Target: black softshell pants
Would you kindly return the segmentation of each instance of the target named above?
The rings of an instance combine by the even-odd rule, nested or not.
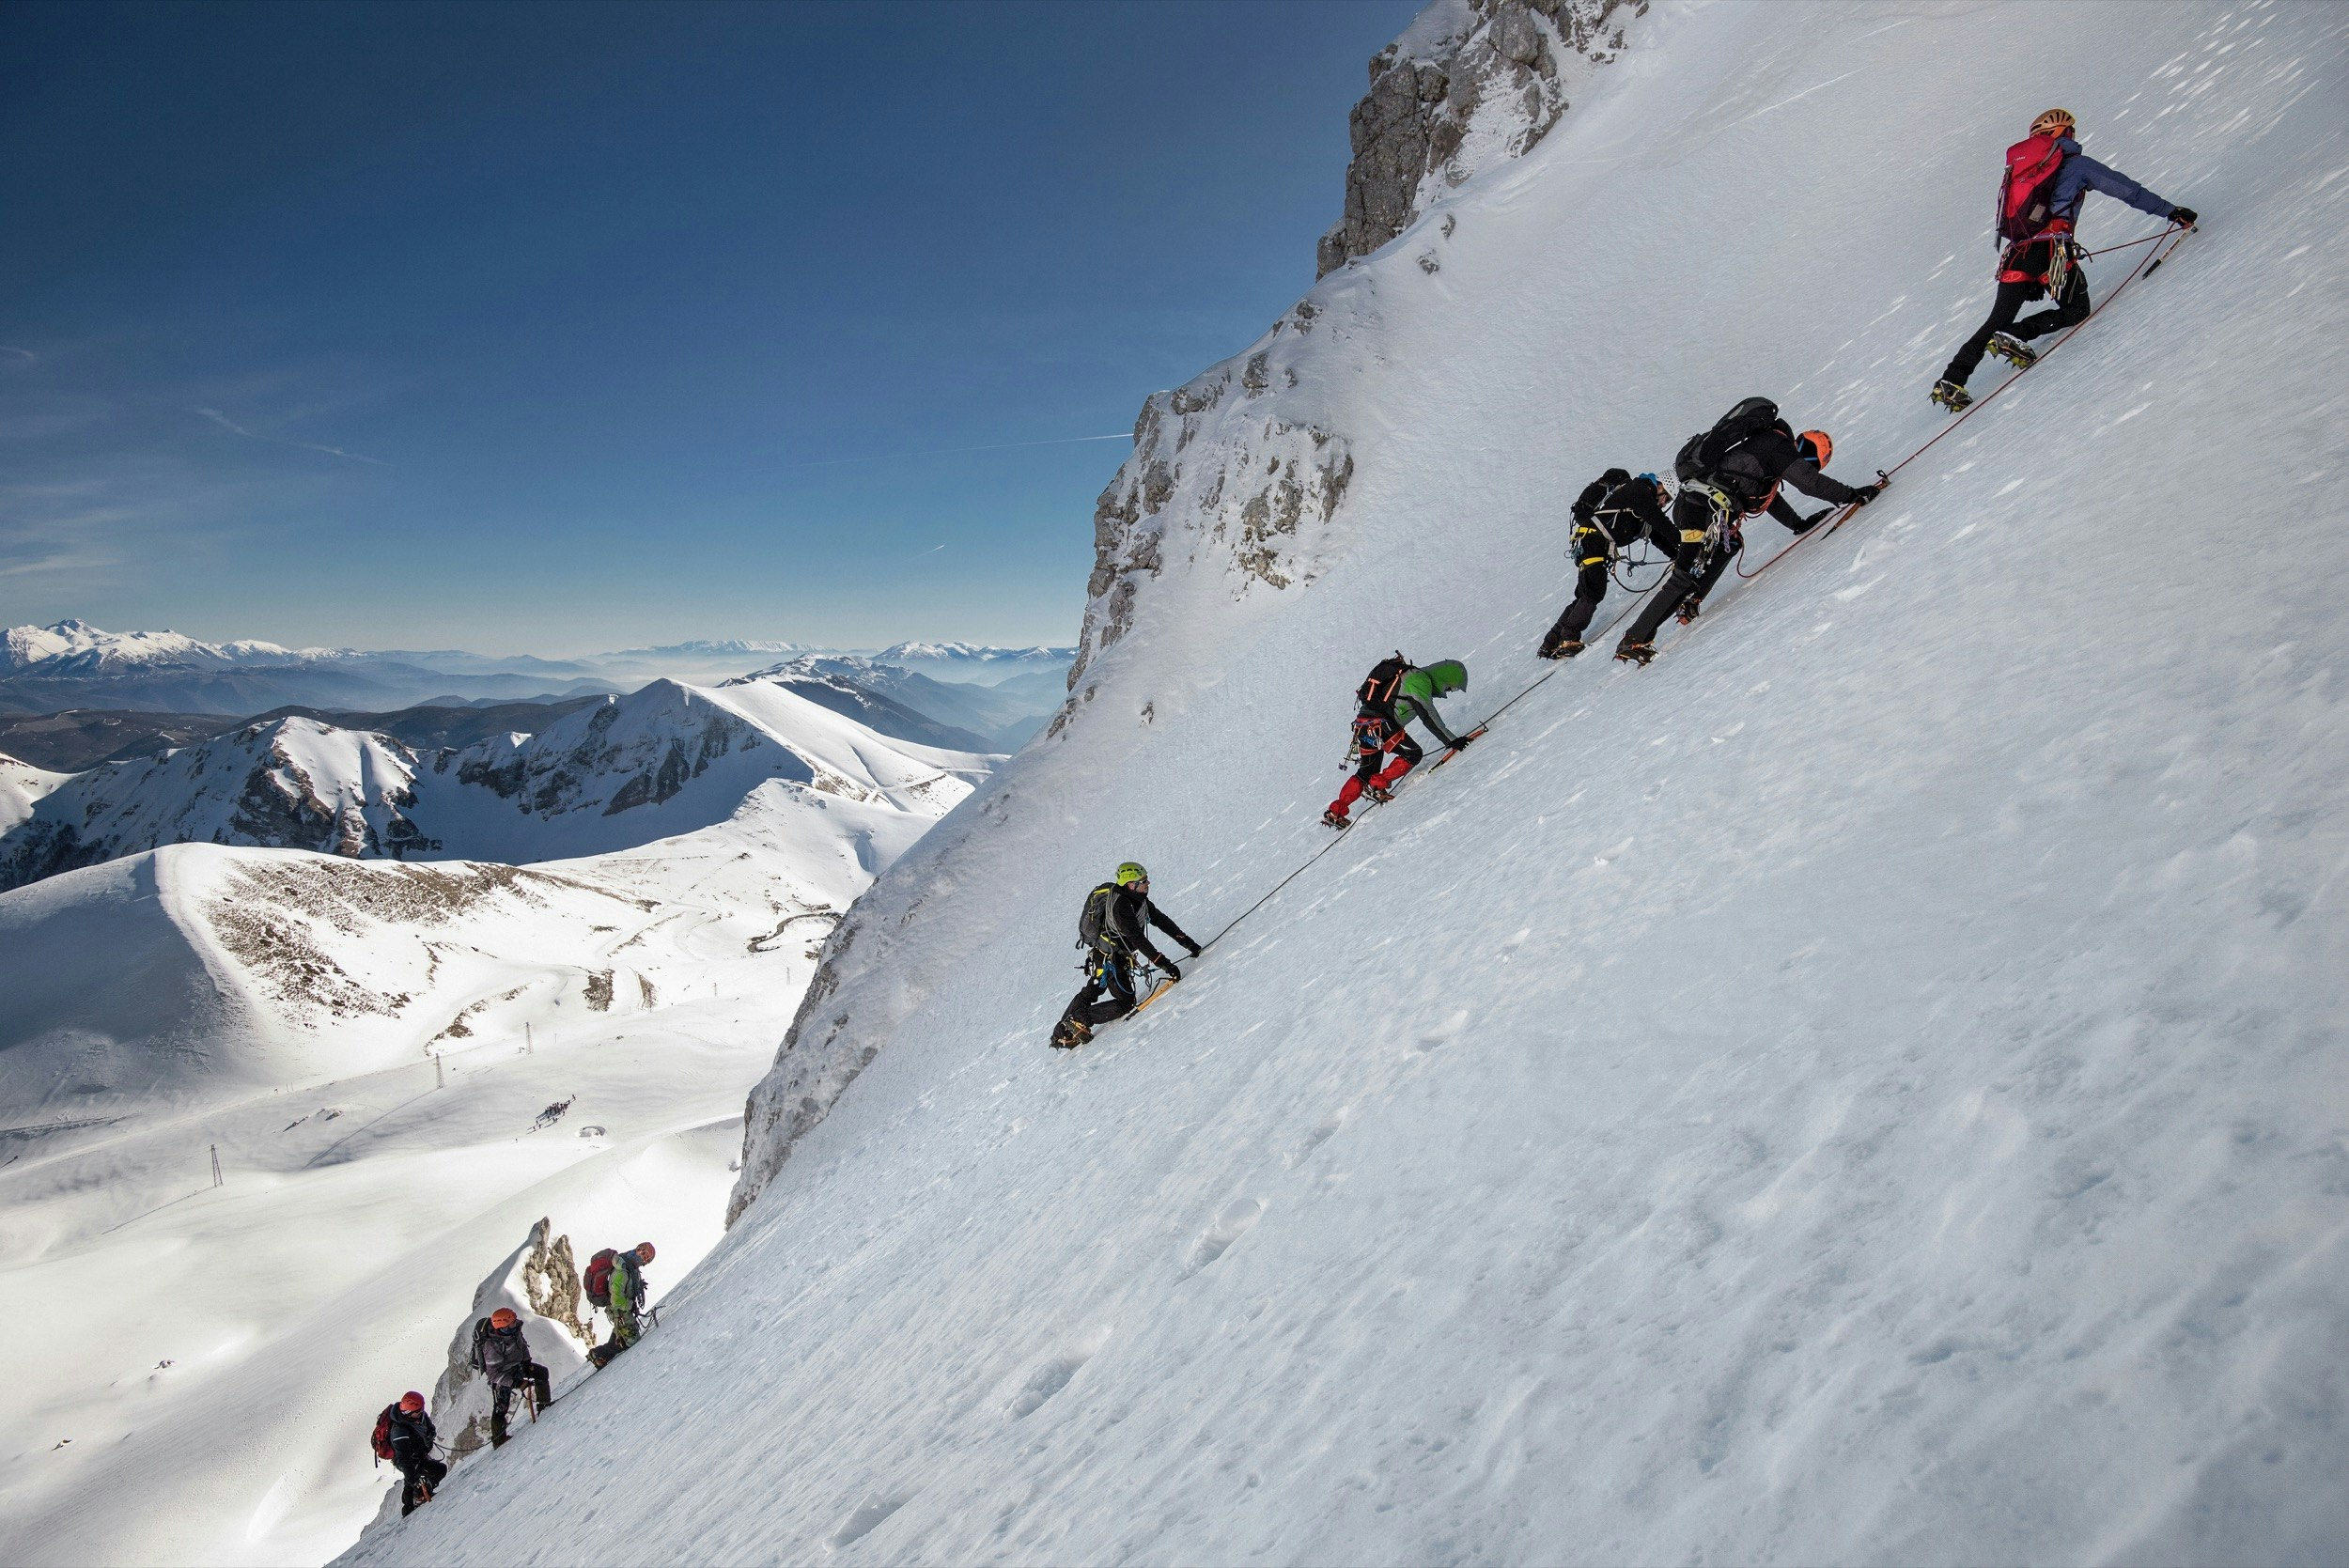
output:
[[[395,1460],[403,1479],[401,1500],[403,1516],[413,1512],[428,1492],[437,1487],[448,1473],[448,1467],[429,1455],[412,1459],[403,1456]]]
[[[1979,365],[1991,337],[2003,330],[2026,341],[2077,325],[2087,318],[2092,306],[2082,268],[2075,262],[2067,276],[2062,295],[2053,307],[2018,319],[2022,306],[2046,296],[2045,284],[2037,281],[1999,282],[1989,317],[1960,348],[1946,368],[1943,379],[1963,386]]]
[[[507,1429],[507,1416],[513,1397],[526,1384],[531,1388],[537,1406],[542,1409],[551,1403],[550,1373],[544,1365],[532,1361],[513,1370],[512,1382],[492,1381],[492,1405],[490,1428],[493,1440],[504,1437]]]
[[[1095,1028],[1130,1014],[1138,1004],[1131,955],[1124,953],[1097,954],[1087,972],[1087,980],[1064,1012],[1064,1021],[1075,1017]],[[1109,1001],[1099,1001],[1106,990]]]
[[[1540,649],[1546,656],[1568,640],[1580,641],[1606,594],[1610,579],[1610,566],[1617,550],[1608,536],[1594,523],[1578,524],[1571,537],[1571,549],[1579,569],[1576,597],[1544,637]],[[1669,559],[1678,551],[1678,537],[1670,528],[1650,524],[1646,537]]]
[[[1700,600],[1708,593],[1735,558],[1738,547],[1735,536],[1704,543],[1713,524],[1714,505],[1695,489],[1683,489],[1675,499],[1672,517],[1679,533],[1675,566],[1622,638],[1623,644],[1651,644],[1662,624],[1692,595]]]

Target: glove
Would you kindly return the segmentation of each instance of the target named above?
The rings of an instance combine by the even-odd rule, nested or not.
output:
[[[1854,495],[1851,505],[1857,507],[1864,507],[1873,502],[1888,487],[1884,481],[1859,488]]]
[[[1450,749],[1455,752],[1465,750],[1477,737],[1473,732],[1457,737],[1452,743]]]
[[[1167,979],[1171,981],[1179,982],[1182,977],[1180,969],[1170,960],[1160,960],[1160,967]]]
[[[2174,207],[2170,215],[2170,222],[2190,228],[2198,224],[2198,215],[2193,209],[2183,207]]]

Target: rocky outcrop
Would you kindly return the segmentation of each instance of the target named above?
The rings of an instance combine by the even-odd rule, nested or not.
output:
[[[568,1277],[570,1300],[576,1305],[579,1289],[568,1236],[551,1236],[551,1222],[541,1218],[523,1243],[483,1280],[449,1343],[445,1366],[433,1387],[428,1407],[452,1468],[489,1447],[492,1395],[485,1377],[471,1365],[474,1326],[500,1307],[512,1308],[521,1317],[533,1358],[549,1369],[552,1383],[560,1386],[585,1366],[584,1345],[592,1342],[576,1311],[561,1317],[539,1305],[559,1306],[563,1297],[558,1280]],[[376,1518],[379,1525],[397,1517],[399,1486],[393,1483]],[[518,1398],[509,1413],[509,1424],[529,1425],[531,1418]]]
[[[1355,471],[1349,446],[1317,414],[1318,399],[1296,395],[1303,380],[1299,361],[1322,308],[1307,300],[1295,306],[1254,347],[1182,387],[1152,396],[1137,419],[1134,452],[1097,500],[1094,519],[1096,555],[1085,615],[1069,677],[1070,697],[1047,729],[1057,735],[1081,709],[1090,694],[1084,679],[1089,665],[1131,630],[1142,586],[1174,565],[1221,571],[1236,598],[1256,588],[1283,589],[1313,579],[1320,566],[1317,533],[1335,517]]]
[[[1436,0],[1404,35],[1370,60],[1370,89],[1352,110],[1349,126],[1352,159],[1346,173],[1343,216],[1318,241],[1315,275],[1326,275],[1354,257],[1371,254],[1397,236],[1445,190],[1535,145],[1570,107],[1569,91],[1623,47],[1622,23],[1647,9],[1647,0]]]

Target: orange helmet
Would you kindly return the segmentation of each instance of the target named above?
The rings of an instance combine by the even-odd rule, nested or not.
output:
[[[519,1321],[516,1313],[510,1308],[501,1307],[491,1312],[490,1322],[494,1328],[504,1329],[513,1327]]]
[[[411,1413],[421,1411],[425,1405],[425,1399],[420,1391],[411,1390],[403,1394],[399,1402],[399,1409]]]
[[[1813,429],[1801,432],[1797,438],[1797,451],[1807,451],[1817,467],[1823,469],[1830,462],[1833,448],[1831,439],[1826,431]]]
[[[2072,133],[2077,128],[2076,118],[2068,109],[2052,108],[2042,113],[2030,123],[2031,135],[2060,135]]]

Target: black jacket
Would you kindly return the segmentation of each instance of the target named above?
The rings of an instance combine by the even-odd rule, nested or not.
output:
[[[493,1384],[511,1386],[521,1383],[535,1364],[521,1322],[505,1330],[489,1326],[485,1318],[476,1334],[474,1365]]]
[[[394,1452],[396,1463],[404,1470],[431,1458],[437,1431],[428,1412],[421,1410],[411,1414],[395,1408],[388,1425],[387,1439]]]
[[[1149,941],[1147,926],[1154,925],[1191,952],[1197,952],[1197,944],[1142,893],[1112,882],[1097,886],[1088,896],[1080,924],[1081,941],[1107,956],[1136,951],[1163,967],[1167,961]]]
[[[1775,488],[1781,484],[1832,505],[1848,504],[1859,493],[1822,473],[1797,442],[1783,421],[1752,436],[1727,454],[1710,481],[1742,503],[1747,516],[1766,509],[1774,519],[1792,527],[1800,522],[1801,517]]]
[[[1596,527],[1619,549],[1670,526],[1655,486],[1637,480],[1625,470],[1611,469],[1586,488],[1571,508],[1577,527]]]

